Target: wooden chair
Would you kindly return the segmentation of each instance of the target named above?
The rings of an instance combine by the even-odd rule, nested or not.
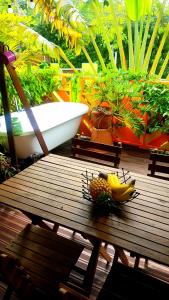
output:
[[[121,143],[116,143],[112,145],[110,145],[94,142],[89,139],[91,138],[84,138],[83,136],[77,135],[72,139],[72,146],[71,148],[72,156],[79,159],[83,157],[83,160],[86,160],[91,162],[95,162],[94,158],[100,161],[99,162],[103,164],[108,164],[108,162],[112,163],[112,166],[118,168],[120,163],[120,155],[122,150],[122,146]],[[94,159],[92,160],[93,157]]]
[[[61,282],[67,282],[71,271],[76,263],[84,247],[74,241],[62,237],[54,233],[31,224],[28,224],[25,228],[11,243],[6,249],[5,255],[1,254],[0,265],[0,273],[2,274],[3,280],[7,283],[8,287],[4,299],[9,299],[14,290],[22,299],[37,299],[37,295],[39,294],[41,299],[55,299],[58,291],[58,284]]]
[[[5,294],[2,299],[7,300],[11,298],[11,294],[12,295],[14,291],[18,298],[27,300],[30,299],[34,300],[38,298],[43,299],[45,300],[44,295],[42,291],[37,289],[32,282],[31,277],[30,277],[25,269],[16,258],[13,257],[6,254],[1,254],[0,257],[0,281],[3,281],[7,286],[7,290],[6,288]]]
[[[146,175],[151,176],[158,178],[165,179],[165,180],[169,180],[169,152],[160,151],[156,150],[152,150],[150,153],[150,157],[149,158],[151,161],[148,166],[148,171],[149,169],[150,173]]]
[[[166,297],[169,293],[169,284],[152,276],[148,274],[142,269],[137,269],[124,265],[120,263],[116,263],[112,265],[111,270],[108,275],[103,286],[98,295],[97,300],[116,300],[120,299],[127,300],[134,300],[151,299],[155,300],[166,299]]]
[[[59,296],[59,300],[89,300],[89,298],[76,291],[73,289],[62,283],[60,283],[59,286],[58,290]]]
[[[35,300],[39,299],[42,300],[46,300],[48,295],[41,290],[36,287],[33,283],[25,268],[21,265],[19,261],[12,257],[5,254],[0,254],[0,275],[3,274],[3,280],[8,286],[4,296],[0,299],[6,300],[10,299],[12,293],[15,292],[17,299],[29,300]],[[50,298],[50,300],[89,300],[89,298],[67,285],[60,282],[56,290],[54,298]],[[1,276],[0,279],[1,281]]]

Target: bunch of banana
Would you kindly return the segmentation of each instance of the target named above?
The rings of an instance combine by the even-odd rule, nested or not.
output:
[[[115,174],[110,173],[108,174],[101,173],[100,172],[99,177],[103,178],[107,180],[107,182],[111,188],[112,194],[112,199],[116,201],[121,202],[128,201],[132,196],[135,191],[135,180],[130,181],[132,182],[126,183],[121,183],[117,175]]]

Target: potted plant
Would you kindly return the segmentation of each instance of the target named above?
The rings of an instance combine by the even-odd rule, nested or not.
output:
[[[136,135],[140,135],[143,131],[144,127],[142,118],[135,113],[132,109],[129,109],[129,102],[132,103],[130,100],[132,97],[136,97],[140,96],[140,86],[138,81],[131,82],[129,78],[125,73],[121,72],[114,73],[110,68],[103,74],[99,75],[93,86],[92,85],[93,92],[91,96],[95,102],[96,105],[91,105],[91,120],[94,128],[99,129],[109,129],[113,124],[113,130],[117,135],[116,129],[120,127],[127,127],[133,130]]]
[[[12,166],[10,157],[7,156],[1,152],[0,153],[0,183],[9,178],[13,176],[17,173],[17,170]]]
[[[145,115],[146,113],[145,132],[143,139],[143,145],[151,147],[160,147],[160,145],[169,139],[169,96],[169,86],[160,82],[147,81],[141,83],[143,92],[143,96],[139,103],[137,101],[133,104],[137,107],[139,106],[140,112]]]
[[[97,107],[94,107],[91,113],[91,120],[93,127],[95,127],[97,129],[107,129],[111,127],[112,127],[112,114],[111,107],[108,102],[104,101],[105,102],[101,102]]]

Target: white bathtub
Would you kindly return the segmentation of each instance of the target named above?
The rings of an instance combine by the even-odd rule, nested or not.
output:
[[[31,108],[33,112],[39,127],[42,133],[47,146],[49,151],[70,139],[77,133],[80,123],[81,119],[84,114],[88,112],[88,106],[84,104],[79,103],[65,102],[56,102],[52,103],[44,104]],[[15,112],[11,114],[11,117],[18,117],[21,123],[23,133],[18,136],[14,136],[14,139],[17,157],[24,159],[32,154],[37,153],[41,154],[43,153],[39,143],[35,135],[32,127],[25,111]],[[6,126],[4,116],[0,116],[0,143],[7,146],[7,141]]]

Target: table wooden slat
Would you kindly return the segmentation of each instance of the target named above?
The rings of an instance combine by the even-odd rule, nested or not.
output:
[[[130,173],[131,177],[136,179],[136,190],[141,193],[137,198],[123,206],[121,215],[110,214],[109,216],[97,216],[93,214],[92,203],[83,198],[82,191],[82,174],[85,170],[97,176],[99,171],[106,172],[116,172],[117,169],[61,156],[50,154],[3,183],[0,186],[0,202],[21,210],[25,213],[34,215],[46,220],[56,223],[81,233],[88,234],[93,238],[113,244],[130,251],[134,251],[140,255],[169,266],[169,188],[166,182],[160,179],[150,177],[135,173]],[[118,174],[122,174],[121,169]]]

